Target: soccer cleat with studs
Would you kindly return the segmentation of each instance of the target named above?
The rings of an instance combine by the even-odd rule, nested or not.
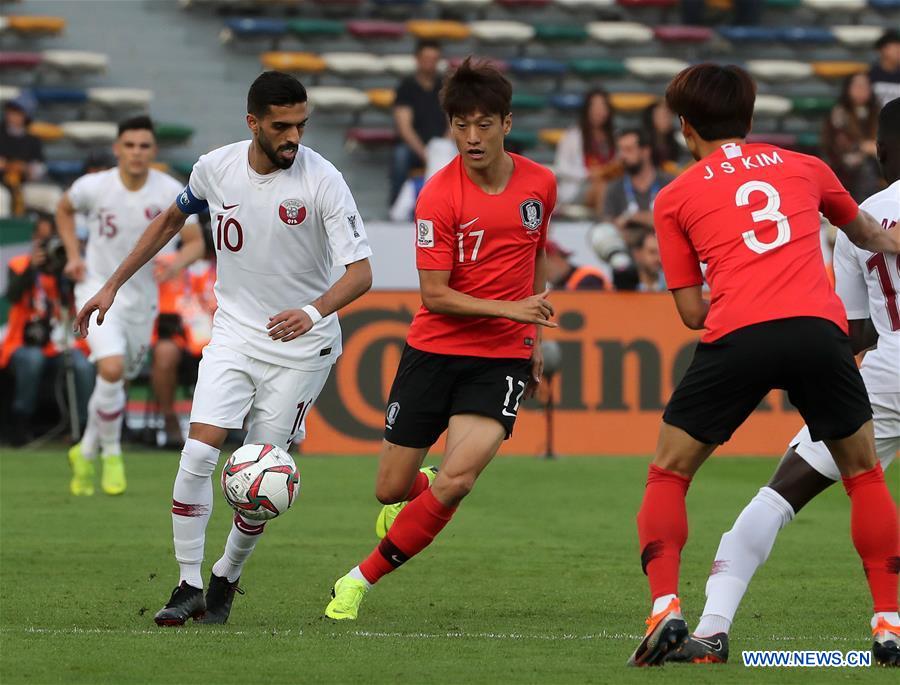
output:
[[[229,617],[235,594],[245,594],[239,586],[239,578],[233,582],[228,581],[227,578],[221,577],[211,574],[205,600],[206,610],[204,615],[194,620],[198,623],[205,624],[225,624]]]
[[[359,607],[369,588],[364,581],[352,578],[347,574],[336,581],[331,593],[333,598],[326,608],[325,613],[326,617],[336,620],[357,620]]]
[[[729,641],[727,633],[722,632],[710,636],[698,637],[693,635],[689,636],[679,648],[668,653],[665,659],[666,663],[672,662],[677,663],[727,663],[729,651]]]
[[[662,665],[668,653],[677,650],[688,637],[688,628],[680,610],[680,603],[678,598],[674,598],[665,609],[646,620],[648,628],[643,639],[625,665],[638,667]]]
[[[895,626],[889,623],[884,618],[880,618],[872,632],[874,640],[872,650],[875,665],[886,667],[900,667],[900,626]]]
[[[173,590],[169,602],[153,616],[155,623],[159,626],[167,627],[176,626],[182,626],[190,618],[197,618],[203,615],[206,608],[204,600],[203,591],[183,582]]]

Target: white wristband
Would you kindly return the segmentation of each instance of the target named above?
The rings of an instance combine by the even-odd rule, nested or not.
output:
[[[320,312],[311,304],[310,304],[303,307],[302,310],[309,316],[314,326],[317,323],[323,318]]]

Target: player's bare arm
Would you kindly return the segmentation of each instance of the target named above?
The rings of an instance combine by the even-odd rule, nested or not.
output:
[[[180,234],[182,245],[175,257],[169,264],[159,267],[155,272],[156,281],[162,283],[177,277],[184,269],[205,256],[206,252],[206,246],[202,236],[202,229],[198,223],[187,224],[181,229]]]
[[[58,204],[55,215],[57,230],[65,248],[67,259],[64,271],[65,275],[74,281],[79,282],[83,280],[86,272],[85,264],[81,256],[79,242],[76,234],[75,219],[75,209],[71,202],[68,193],[64,193]]]
[[[553,306],[547,299],[548,290],[515,302],[476,298],[449,287],[450,271],[426,270],[419,269],[419,273],[421,297],[425,308],[434,313],[456,316],[505,318],[522,323],[527,323],[556,328],[557,324],[549,320],[555,313]]]
[[[544,364],[541,344],[543,332],[539,326],[536,330],[535,343],[532,351],[531,362],[531,375],[524,394],[525,400],[533,397],[542,378]],[[535,259],[535,277],[533,291],[537,295],[547,290],[547,257],[545,248],[541,248],[537,251]]]
[[[672,291],[677,310],[684,324],[692,330],[700,330],[704,328],[706,317],[709,311],[709,301],[703,298],[701,285],[677,289]]]
[[[860,210],[856,218],[848,224],[840,227],[854,244],[863,249],[873,252],[900,253],[900,222],[887,230],[877,220],[864,210]]]
[[[118,289],[167,244],[184,226],[187,216],[173,203],[150,223],[134,248],[97,294],[86,303],[76,317],[74,324],[75,329],[83,338],[87,335],[90,317],[94,311],[98,311],[97,324],[102,325],[105,314],[112,305]]]
[[[310,304],[324,317],[339,310],[368,291],[372,284],[372,273],[369,259],[363,259],[347,265],[345,272],[325,293]],[[309,331],[315,323],[305,309],[289,309],[281,312],[271,317],[267,326],[269,338],[289,342]]]

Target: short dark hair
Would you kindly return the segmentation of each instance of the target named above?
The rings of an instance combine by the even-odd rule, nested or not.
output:
[[[900,146],[900,98],[896,98],[886,103],[882,108],[879,115],[877,136],[877,140],[881,143]]]
[[[266,115],[271,105],[284,106],[307,102],[308,98],[307,91],[298,79],[288,74],[274,70],[261,73],[250,86],[247,98],[247,112],[257,117],[262,117]]]
[[[649,136],[645,130],[640,128],[633,128],[635,127],[621,130],[616,135],[616,141],[618,141],[622,138],[629,135],[633,135],[637,137],[639,147],[643,148],[650,147],[651,144]]]
[[[417,40],[413,54],[418,55],[425,49],[434,49],[439,51],[443,50],[441,44],[436,40],[427,38]]]
[[[121,121],[118,126],[118,136],[121,136],[125,132],[131,130],[148,130],[155,135],[155,129],[152,119],[146,115],[139,115]]]
[[[474,62],[471,56],[466,58],[446,81],[440,95],[442,107],[449,118],[469,115],[477,111],[486,115],[497,114],[504,118],[511,112],[512,84],[495,66],[486,61]]]
[[[746,71],[735,65],[722,66],[710,63],[704,63],[687,68],[679,73],[667,87],[665,97],[670,109],[689,123],[701,138],[707,141],[746,137],[751,128],[756,92],[756,84]]]
[[[646,227],[646,226],[642,224],[636,227],[639,229],[633,244],[634,249],[643,249],[648,238],[657,236],[654,229]]]

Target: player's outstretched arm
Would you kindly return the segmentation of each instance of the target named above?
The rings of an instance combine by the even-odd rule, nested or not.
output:
[[[872,252],[900,253],[900,223],[886,230],[881,223],[864,210],[860,210],[855,219],[848,224],[839,227],[855,245],[865,250]]]
[[[528,323],[551,327],[558,327],[550,319],[555,313],[553,306],[547,299],[548,289],[519,301],[505,301],[476,298],[449,287],[450,271],[425,270],[419,269],[420,289],[423,304],[430,312],[455,316],[505,318],[522,323]]]
[[[709,302],[702,297],[702,286],[698,285],[677,289],[672,291],[676,306],[683,323],[692,330],[702,330],[705,325],[705,320],[709,310]]]
[[[321,318],[334,313],[361,296],[372,287],[372,272],[368,257],[346,265],[344,274],[321,296],[309,304],[318,312]],[[271,317],[267,326],[269,338],[288,342],[295,339],[311,329],[315,323],[305,309],[291,309],[279,313]]]
[[[80,245],[76,234],[75,217],[76,211],[67,192],[63,194],[56,208],[55,217],[58,233],[66,250],[66,264],[64,274],[74,281],[79,282],[84,279],[86,268],[80,253]]]
[[[97,324],[102,325],[105,314],[112,304],[119,288],[167,244],[182,229],[187,217],[174,202],[169,208],[152,220],[131,252],[98,292],[81,309],[75,319],[74,328],[82,337],[86,337],[90,318],[94,311],[98,311]]]

